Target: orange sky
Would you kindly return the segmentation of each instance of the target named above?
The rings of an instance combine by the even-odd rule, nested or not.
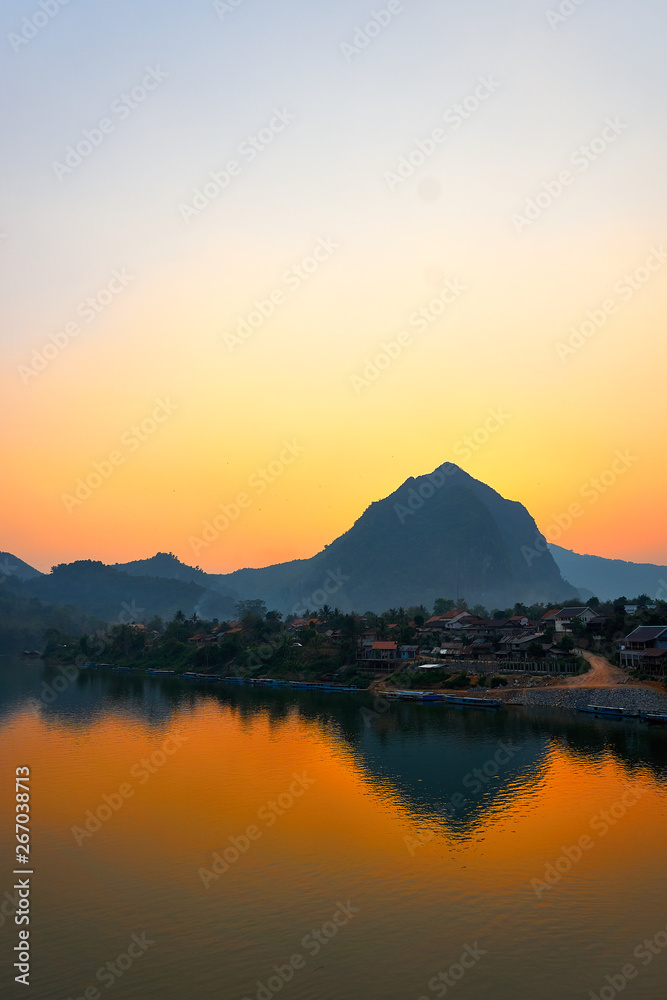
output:
[[[133,23],[134,44],[99,46],[74,19],[52,24],[54,46],[28,45],[14,68],[18,85],[5,132],[13,151],[0,218],[5,338],[0,346],[3,507],[1,547],[42,569],[81,557],[121,562],[167,550],[212,572],[312,555],[403,481],[451,460],[510,499],[522,501],[545,532],[587,491],[582,512],[557,541],[578,552],[667,563],[663,502],[667,477],[663,448],[667,255],[660,244],[664,149],[660,80],[666,68],[655,30],[628,11],[609,22],[602,12],[580,12],[558,31],[524,11],[457,11],[456,32],[439,4],[418,7],[351,64],[337,45],[349,32],[353,4],[315,14],[293,59],[278,59],[295,28],[289,16],[261,26],[250,7],[226,29],[175,13],[159,38],[138,12]],[[57,180],[51,164],[111,107],[113,99],[142,74],[148,61],[160,61],[168,77],[72,174]],[[243,492],[250,500],[214,543],[197,552],[190,539]],[[209,177],[235,157],[242,166],[223,193]],[[642,72],[611,57],[620,43],[641,55]],[[100,467],[109,471],[79,503],[74,490]],[[479,441],[488,413],[498,409],[507,415],[498,431]],[[58,61],[77,53],[77,80],[63,80]],[[242,153],[244,137],[258,134],[267,140],[252,159]],[[208,182],[197,213],[186,220],[182,210]],[[260,492],[255,476],[272,462],[277,472]],[[609,472],[619,451],[633,456],[621,475]],[[149,422],[159,399],[171,410],[160,424]],[[286,440],[300,451],[289,465],[279,460]],[[448,133],[436,150],[428,137],[437,126]],[[589,482],[602,474],[609,483],[602,491]],[[403,163],[401,183],[386,180]]]

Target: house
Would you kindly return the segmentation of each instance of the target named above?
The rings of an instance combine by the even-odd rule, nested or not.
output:
[[[568,607],[562,609],[557,612],[553,619],[556,633],[567,633],[571,631],[572,622],[576,619],[585,624],[587,624],[597,617],[596,613],[587,607]]]
[[[475,639],[470,646],[470,658],[474,660],[490,660],[495,659],[495,655],[492,644],[487,642],[482,639]]]
[[[438,630],[452,627],[461,619],[471,614],[465,609],[455,609],[448,612],[438,615],[433,616],[425,622],[425,627],[438,629]]]
[[[620,666],[628,668],[636,669],[649,674],[664,674],[667,666],[667,624],[655,626],[639,626],[621,641],[620,650]]]
[[[650,602],[644,605],[630,604],[625,604],[625,613],[632,616],[644,610],[656,610],[656,603]]]
[[[499,651],[499,655],[504,655],[511,659],[534,659],[537,657],[528,654],[528,647],[532,644],[536,642],[542,645],[542,641],[544,637],[544,633],[536,633],[531,630],[527,630],[517,634],[507,634],[502,639]],[[537,658],[539,659],[541,654],[538,654]]]
[[[465,647],[461,641],[449,641],[447,645],[437,650],[437,655],[448,658],[461,658]]]
[[[359,644],[356,657],[358,661],[364,661],[365,665],[388,669],[395,669],[399,659],[399,651],[397,642],[387,641],[371,641],[365,640]]]
[[[319,620],[315,617],[309,618],[295,618],[288,627],[288,631],[294,634],[303,629],[317,626],[321,624]]]

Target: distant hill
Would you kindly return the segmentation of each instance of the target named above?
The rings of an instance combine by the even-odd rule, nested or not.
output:
[[[286,612],[328,603],[343,610],[376,611],[422,603],[430,608],[438,597],[465,597],[469,604],[481,603],[490,608],[505,608],[519,601],[526,603],[579,600],[575,589],[565,581],[549,552],[534,560],[525,560],[521,547],[534,547],[537,539],[543,540],[532,517],[522,504],[507,499],[448,462],[431,475],[409,479],[390,496],[372,504],[347,532],[311,558],[257,569],[243,569],[222,577],[228,586],[244,598],[263,598],[268,606]]]
[[[12,576],[22,580],[27,580],[37,578],[43,574],[12,554],[5,552],[0,552],[0,583],[4,582],[5,579]]]
[[[0,585],[0,653],[17,653],[25,649],[42,651],[46,629],[55,628],[67,634],[78,635],[85,631],[91,633],[103,626],[103,622],[70,607],[63,607],[45,603],[21,593],[17,593],[7,585]]]
[[[186,582],[193,582],[205,588],[209,588],[211,579],[215,578],[215,574],[209,574],[198,568],[191,567],[183,563],[171,553],[157,553],[155,556],[122,564],[113,564],[111,568],[132,576],[144,576],[180,580]]]
[[[647,563],[643,564],[576,553],[550,543],[549,548],[562,574],[580,590],[584,599],[594,595],[603,600],[609,600],[624,596],[629,599],[645,594],[654,599],[667,599],[667,566]]]
[[[149,576],[136,576],[105,565],[101,562],[88,560],[58,565],[50,573],[19,583],[10,578],[6,583],[24,595],[52,603],[72,605],[79,610],[109,622],[140,620],[158,615],[168,620],[180,609],[189,617],[196,610],[201,617],[230,618],[233,614],[234,602],[195,583]]]

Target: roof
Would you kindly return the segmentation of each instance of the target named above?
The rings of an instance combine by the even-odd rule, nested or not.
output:
[[[592,610],[586,606],[580,607],[570,607],[562,609],[556,613],[556,617],[571,618],[577,617],[587,611],[589,612]]]
[[[453,609],[453,610],[437,615],[432,616],[427,620],[426,624],[431,624],[440,621],[448,621],[458,616],[471,613],[464,609]]]
[[[659,658],[667,656],[667,649],[660,649],[654,648],[642,651],[642,659],[647,658]]]
[[[554,617],[560,613],[561,609],[552,609],[547,612],[543,615],[541,620],[543,621],[550,618]]]
[[[376,641],[372,643],[372,650],[391,650],[395,651],[397,648],[397,642],[381,641]]]
[[[640,642],[646,642],[655,640],[663,634],[667,632],[667,624],[655,626],[638,626],[635,630],[625,637],[625,641]]]

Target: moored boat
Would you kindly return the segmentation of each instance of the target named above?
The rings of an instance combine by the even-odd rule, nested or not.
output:
[[[577,710],[581,712],[612,718],[635,718],[639,717],[639,712],[622,707],[614,707],[594,705],[579,706]]]
[[[504,704],[501,700],[497,699],[469,696],[445,695],[444,698],[445,703],[457,706],[487,709],[494,710],[503,708]]]

